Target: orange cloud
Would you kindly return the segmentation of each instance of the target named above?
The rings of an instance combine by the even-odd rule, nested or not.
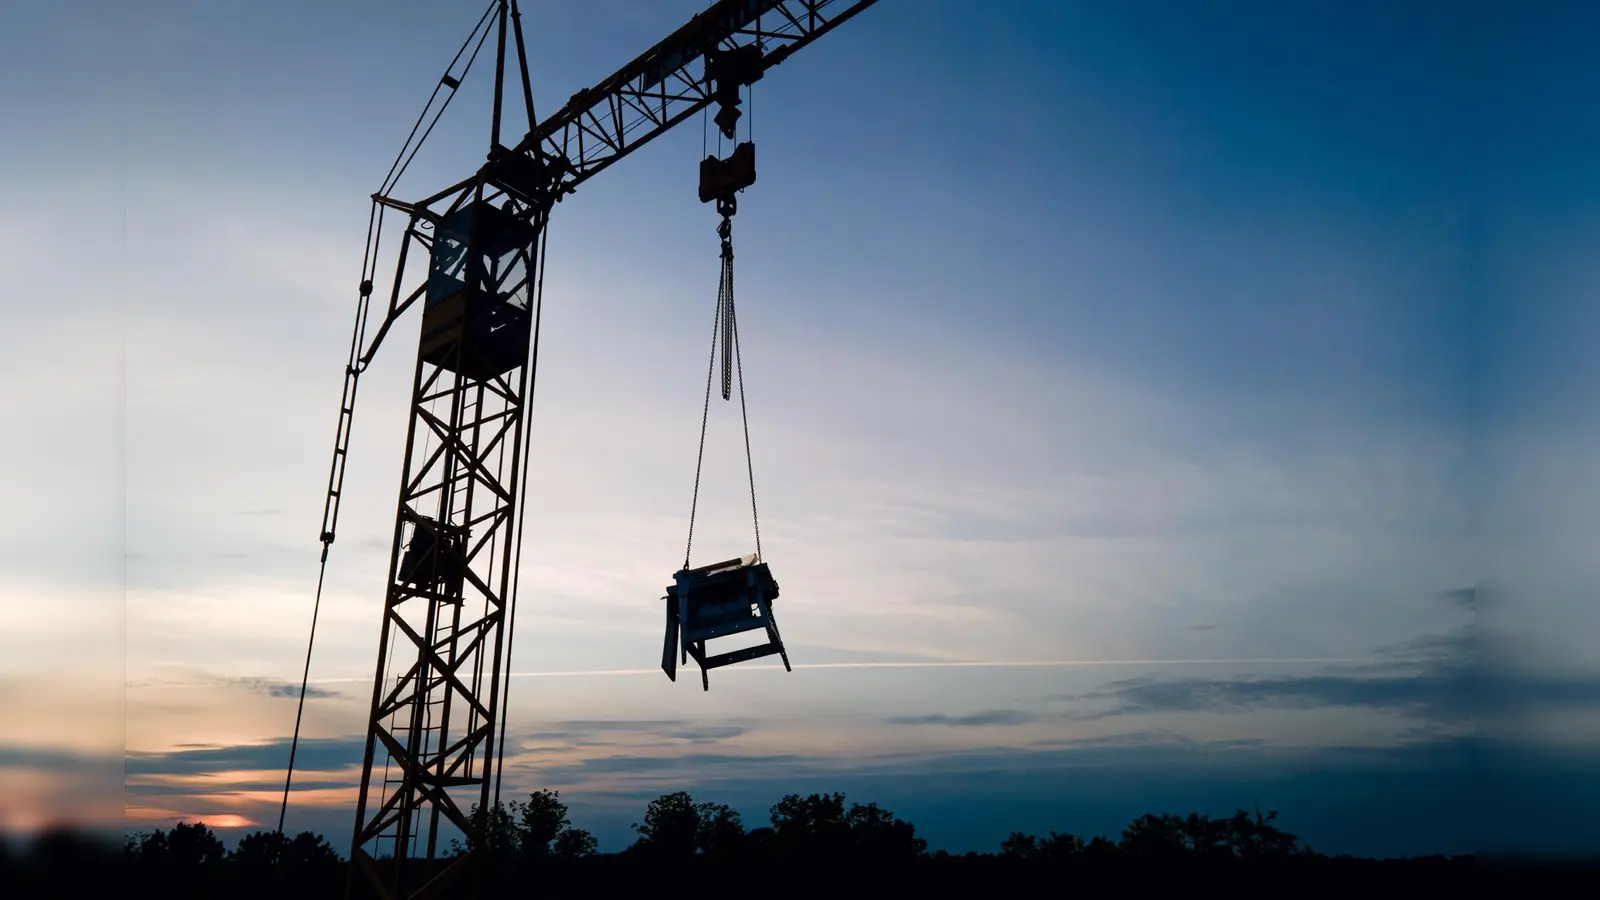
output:
[[[239,828],[259,825],[258,821],[236,814],[219,814],[217,815],[204,815],[194,820],[211,828]]]
[[[241,828],[261,825],[257,820],[235,813],[195,813],[163,808],[134,806],[128,806],[125,810],[125,819],[131,822],[174,824],[178,822],[199,823],[211,828]]]

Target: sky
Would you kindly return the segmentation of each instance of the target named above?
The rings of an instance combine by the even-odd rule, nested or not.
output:
[[[694,118],[581,187],[552,218],[509,706],[508,794],[555,787],[606,851],[625,847],[648,799],[674,789],[733,805],[755,824],[784,793],[838,790],[912,820],[934,848],[992,850],[1013,830],[1112,835],[1139,813],[1272,808],[1317,850],[1384,855],[1499,849],[1567,853],[1600,851],[1600,669],[1594,412],[1600,178],[1593,173],[1600,69],[1580,43],[1597,15],[1584,7],[1339,3],[1119,4],[884,0],[768,73],[746,109],[761,163],[734,224],[740,331],[764,556],[783,588],[776,611],[795,671],[754,664],[670,683],[659,670],[660,604],[686,536],[717,263],[716,214],[694,196],[704,125]],[[227,839],[275,825],[317,574],[317,536],[370,196],[481,6],[474,3],[54,3],[26,0],[0,39],[0,109],[15,124],[1,150],[0,260],[19,302],[5,304],[5,495],[19,513],[1,527],[0,829],[25,830],[56,819],[134,829],[205,820]],[[362,379],[339,536],[330,556],[288,824],[349,842],[418,325],[400,321]],[[539,115],[608,75],[703,8],[696,0],[527,1],[523,8]],[[713,401],[696,533],[697,562],[753,551],[737,405]],[[481,61],[393,194],[419,198],[472,173],[488,148],[488,66]]]

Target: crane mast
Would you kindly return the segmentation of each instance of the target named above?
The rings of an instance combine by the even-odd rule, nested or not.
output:
[[[388,185],[372,197],[381,235],[382,212],[394,209],[406,219],[386,308],[370,342],[365,342],[376,258],[365,264],[321,535],[323,566],[334,539],[358,378],[397,318],[421,301],[421,324],[354,830],[347,896],[431,897],[475,868],[481,834],[472,809],[487,810],[497,798],[504,733],[508,614],[514,611],[528,392],[537,366],[537,329],[546,224],[554,206],[587,180],[699,111],[717,105],[717,128],[734,137],[740,89],[876,0],[720,0],[602,82],[575,94],[555,115],[536,121],[517,0],[494,0],[479,27],[493,14],[497,37],[493,119],[487,160],[474,175],[415,203],[388,197]],[[701,201],[716,201],[725,226],[734,209],[733,194],[754,181],[754,147],[746,142],[726,158],[701,160]],[[509,38],[513,42],[529,132],[510,147],[500,141]],[[446,825],[466,836],[468,851],[445,860],[440,853]],[[407,293],[401,288],[413,255],[427,259],[427,275]],[[448,73],[441,82],[453,91],[460,81]]]

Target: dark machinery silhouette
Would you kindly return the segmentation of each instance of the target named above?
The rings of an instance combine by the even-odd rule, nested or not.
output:
[[[709,690],[709,669],[779,654],[788,670],[788,659],[772,613],[772,602],[778,595],[778,586],[766,564],[755,555],[692,569],[686,567],[675,574],[675,583],[666,589],[666,634],[661,667],[675,681],[680,646],[684,660],[692,655],[701,668],[703,688]],[[710,640],[758,630],[765,631],[766,643],[707,656],[706,643]]]
[[[720,0],[602,82],[575,94],[562,109],[541,122],[536,117],[517,0],[493,0],[447,70],[379,191],[375,192],[321,532],[323,573],[334,540],[359,377],[398,318],[421,300],[421,327],[351,856],[349,896],[430,897],[475,869],[480,833],[470,807],[488,809],[499,793],[510,628],[514,622],[526,446],[522,432],[537,364],[546,225],[553,207],[584,182],[695,113],[716,107],[714,122],[725,139],[736,141],[742,91],[801,48],[873,4],[874,0]],[[705,670],[777,652],[789,666],[770,609],[778,589],[760,555],[758,518],[755,556],[694,570],[686,559],[668,592],[666,672],[675,679],[677,644]],[[472,176],[413,203],[393,198],[391,192],[492,32],[496,34],[493,110],[487,161]],[[699,200],[718,204],[723,267],[712,366],[722,337],[722,398],[729,399],[738,353],[732,294],[731,221],[738,191],[755,183],[754,144],[746,139],[725,158],[707,156],[700,164]],[[392,288],[371,341],[366,334],[385,213],[405,218]],[[529,132],[509,148],[500,142],[510,37]],[[769,640],[757,647],[707,657],[706,640],[761,629]],[[469,852],[446,860],[439,854],[444,825],[465,834]],[[408,254],[427,254],[427,275],[405,294]],[[291,748],[284,805],[295,765]],[[442,97],[427,130],[418,130]],[[319,578],[311,638],[322,589]]]

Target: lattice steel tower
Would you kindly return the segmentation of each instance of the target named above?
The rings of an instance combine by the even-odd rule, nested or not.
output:
[[[535,123],[523,38],[515,1],[490,6],[497,41],[490,161],[472,179],[412,205],[377,195],[374,202],[407,215],[388,311],[374,345],[397,315],[420,300],[422,312],[407,436],[351,855],[350,893],[397,897],[428,892],[448,881],[454,865],[434,866],[447,832],[473,835],[472,807],[489,808],[495,783],[508,615],[514,595],[526,400],[530,382],[541,234],[554,199],[555,167],[541,166],[499,145],[508,29],[514,34],[528,123]],[[402,300],[399,292],[413,252],[428,260],[423,283]],[[351,368],[340,430],[346,434],[353,411],[354,379],[370,358],[371,350]],[[337,450],[331,498],[336,509],[341,453]],[[461,80],[448,72],[440,84],[453,93]],[[362,281],[363,299],[371,293],[371,278]]]

